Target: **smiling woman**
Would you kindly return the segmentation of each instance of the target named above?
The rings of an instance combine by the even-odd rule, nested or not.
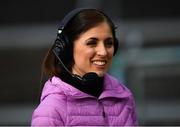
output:
[[[67,15],[65,17],[61,22],[58,31],[57,37],[52,47],[51,47],[44,60],[43,67],[43,71],[49,78],[43,87],[40,103],[38,107],[35,110],[32,117],[32,126],[112,126],[137,125],[137,121],[135,111],[135,104],[133,96],[130,90],[127,88],[116,79],[108,74],[107,73],[112,61],[113,56],[116,54],[118,47],[118,43],[115,34],[115,28],[113,23],[109,17],[99,10],[95,9],[75,9]]]
[[[81,35],[78,39],[75,40],[74,44],[74,48],[73,52],[74,56],[74,63],[75,63],[72,68],[72,72],[81,76],[82,76],[86,73],[90,72],[94,72],[99,75],[98,76],[102,77],[107,71],[111,63],[114,51],[114,41],[111,29],[107,23],[105,22],[103,22],[97,25],[92,28],[91,28],[82,34]]]

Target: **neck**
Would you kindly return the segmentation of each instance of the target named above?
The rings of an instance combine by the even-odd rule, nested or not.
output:
[[[104,78],[105,77],[97,77],[99,76],[95,77],[98,79],[92,79],[93,80],[95,80],[95,82],[91,81],[91,79],[91,78],[89,78],[90,80],[88,80],[88,81],[84,83],[85,82],[79,81],[77,83],[77,79],[75,79],[75,78],[71,76],[66,73],[64,73],[61,75],[61,79],[65,82],[69,84],[83,92],[96,97],[99,97],[103,90]]]

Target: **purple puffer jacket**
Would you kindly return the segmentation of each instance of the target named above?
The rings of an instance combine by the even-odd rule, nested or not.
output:
[[[137,125],[137,121],[135,111],[135,105],[133,97],[131,93],[125,86],[121,84],[114,78],[107,74],[105,76],[104,89],[102,93],[99,98],[89,95],[79,90],[64,82],[57,77],[53,77],[52,79],[47,81],[43,89],[41,98],[41,102],[35,110],[33,114],[32,119],[31,126],[61,126],[65,125],[70,126],[123,126],[127,125],[128,126],[132,126]]]

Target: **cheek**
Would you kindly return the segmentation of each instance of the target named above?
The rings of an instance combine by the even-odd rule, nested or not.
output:
[[[112,58],[114,53],[114,48],[112,48],[108,50],[108,54],[109,58]]]
[[[82,48],[78,48],[78,50],[75,49],[74,52],[74,61],[77,62],[88,62],[94,55],[94,51],[92,49]]]
[[[93,49],[87,49],[85,53],[86,55],[89,59],[93,58],[94,54],[95,54]]]

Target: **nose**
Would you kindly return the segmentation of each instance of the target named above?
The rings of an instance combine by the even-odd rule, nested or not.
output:
[[[97,55],[102,56],[106,56],[107,54],[107,50],[104,44],[105,43],[102,43],[98,45],[97,48]]]

